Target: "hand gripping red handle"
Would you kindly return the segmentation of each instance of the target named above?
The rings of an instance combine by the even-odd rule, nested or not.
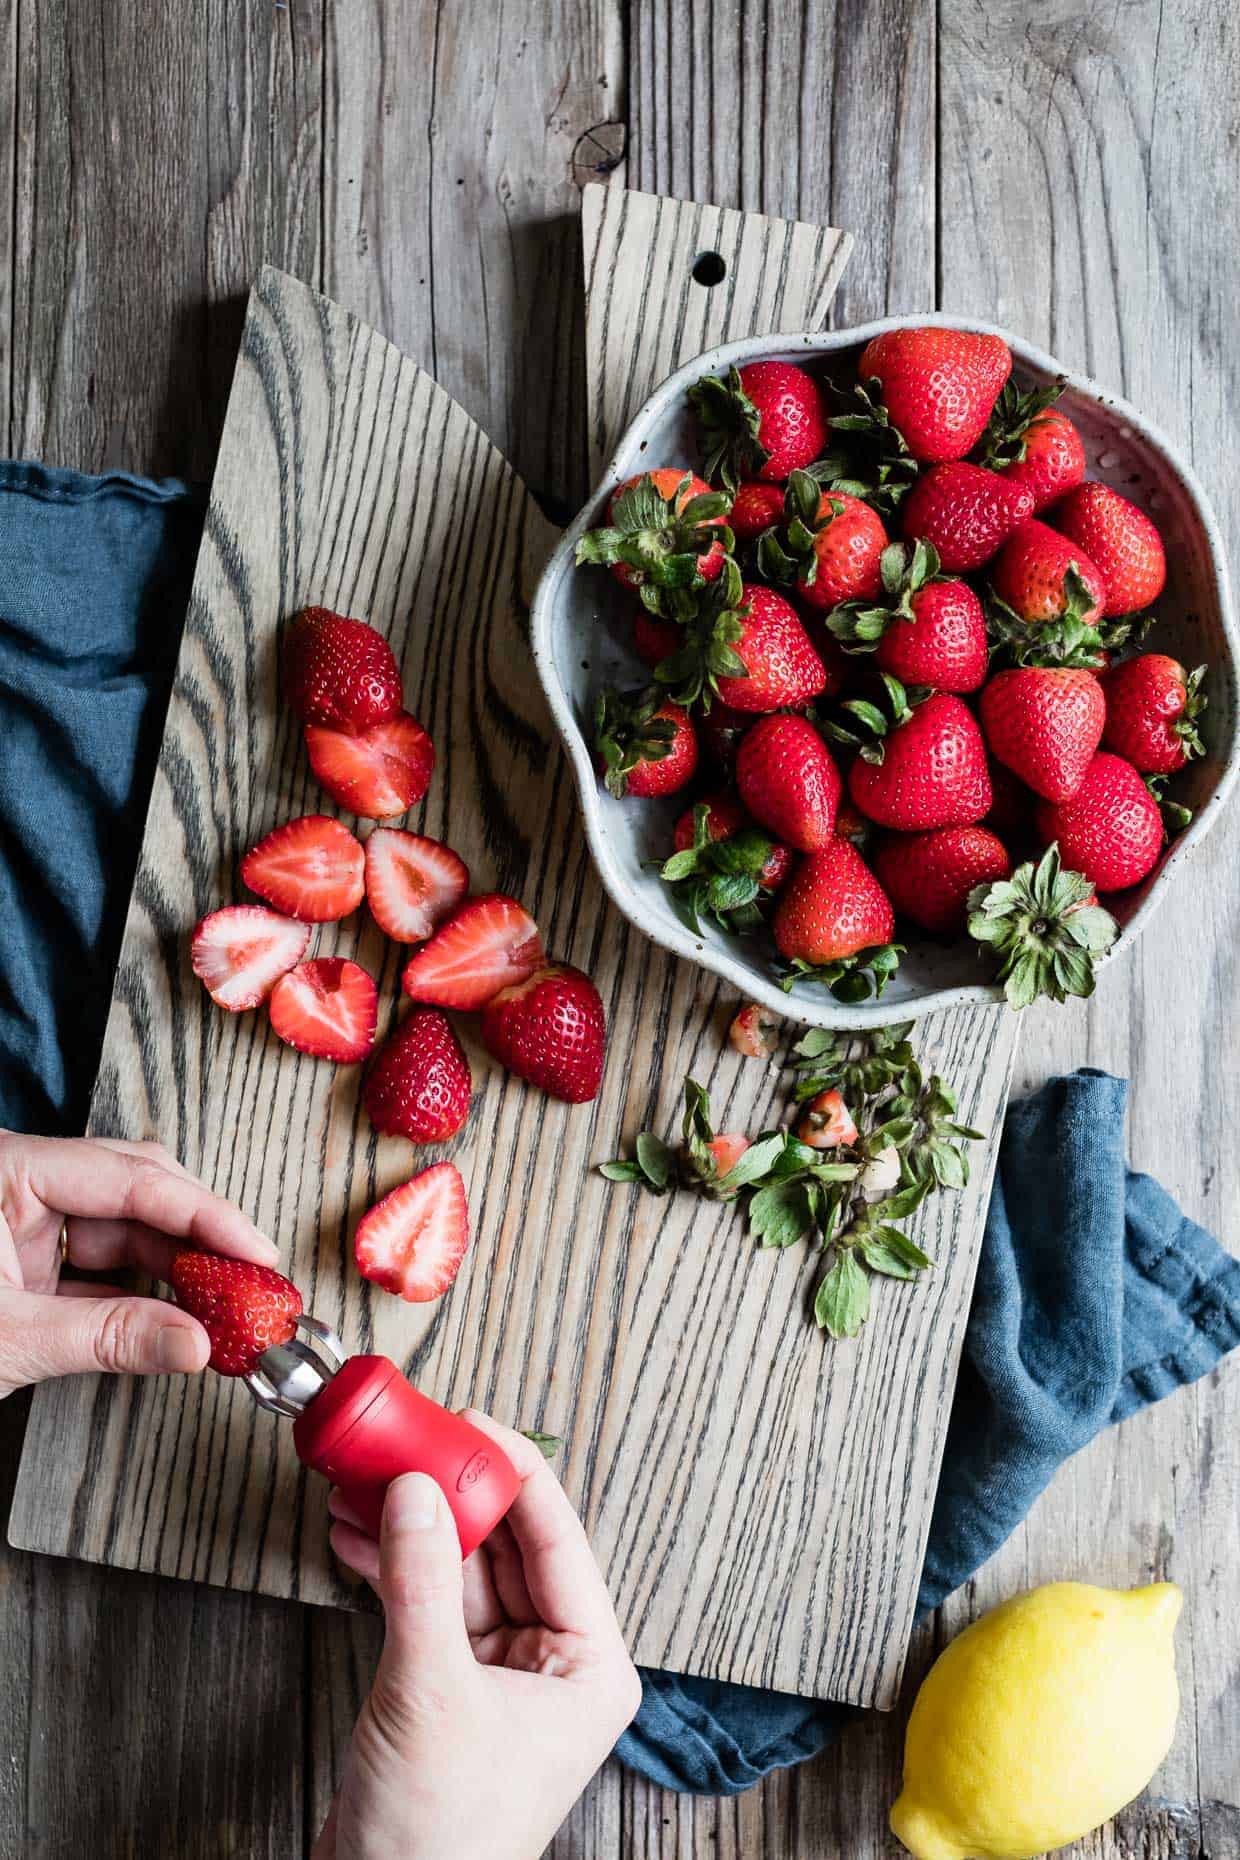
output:
[[[508,1511],[520,1489],[520,1479],[505,1453],[477,1427],[417,1392],[390,1360],[375,1355],[350,1358],[294,1423],[294,1440],[300,1460],[336,1485],[369,1532],[378,1537],[385,1492],[393,1479],[412,1470],[431,1475],[440,1486],[455,1519],[463,1557],[469,1556]]]

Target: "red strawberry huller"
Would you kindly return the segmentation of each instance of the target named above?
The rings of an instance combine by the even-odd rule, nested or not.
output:
[[[469,1556],[507,1513],[520,1489],[520,1479],[505,1453],[476,1426],[415,1390],[393,1361],[378,1355],[347,1356],[342,1339],[327,1325],[303,1312],[296,1317],[296,1334],[266,1349],[244,1382],[262,1407],[293,1419],[293,1440],[301,1462],[333,1483],[371,1534],[377,1536],[387,1485],[401,1474],[417,1471],[437,1480],[455,1519],[463,1557]]]

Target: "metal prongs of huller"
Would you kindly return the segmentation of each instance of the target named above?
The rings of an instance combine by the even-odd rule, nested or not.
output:
[[[247,1387],[261,1407],[296,1419],[346,1361],[345,1345],[331,1326],[303,1312],[296,1318],[296,1325],[318,1343],[319,1351],[297,1337],[284,1344],[271,1346],[263,1354],[258,1368],[243,1378]]]

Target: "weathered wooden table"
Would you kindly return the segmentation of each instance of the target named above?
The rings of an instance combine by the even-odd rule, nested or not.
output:
[[[168,0],[0,0],[0,195],[0,408],[9,452],[73,466],[209,475],[249,278],[269,258],[355,308],[427,367],[473,414],[557,516],[586,489],[576,182],[623,160],[630,185],[851,228],[858,242],[834,309],[837,324],[919,307],[969,310],[1015,327],[1130,396],[1186,445],[1232,537],[1240,535],[1234,411],[1240,389],[1234,268],[1240,44],[1223,1],[1045,0],[749,0],[745,2],[443,0],[240,0],[187,7]],[[0,1859],[286,1859],[309,1849],[377,1649],[373,1622],[0,1552]],[[1077,1851],[1109,1859],[1240,1856],[1240,1642],[1233,1617],[1240,1590],[1240,1371],[1231,1367],[1103,1438],[1067,1468],[1012,1542],[916,1642],[909,1688],[942,1638],[1003,1593],[1051,1575],[1129,1583],[1170,1575],[1189,1592],[1178,1648],[1185,1699],[1177,1742],[1152,1796]],[[1240,1043],[1231,1018],[1240,819],[1214,835],[1173,901],[1130,958],[1108,969],[1092,1004],[1032,1015],[1019,1062],[1022,1084],[1087,1061],[1133,1078],[1132,1151],[1204,1223],[1226,1234],[1240,1200]],[[866,1721],[821,1760],[730,1803],[664,1797],[611,1768],[576,1810],[552,1851],[563,1860],[869,1860],[895,1850],[884,1824],[899,1765],[901,1715]],[[5,1509],[24,1411],[0,1406],[0,1510]]]

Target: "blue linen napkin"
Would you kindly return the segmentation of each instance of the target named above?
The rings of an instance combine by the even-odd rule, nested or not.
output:
[[[80,1130],[85,1118],[201,529],[203,500],[176,481],[155,482],[117,473],[93,478],[26,463],[0,463],[0,950],[0,1125],[45,1135]]]
[[[0,1126],[62,1134],[81,1129],[99,1046],[201,524],[202,498],[183,485],[114,474],[94,479],[26,464],[0,464],[0,1027]],[[1003,1543],[1063,1461],[1104,1427],[1208,1372],[1240,1339],[1240,1267],[1151,1180],[1127,1168],[1124,1151],[1125,1082],[1086,1070],[1051,1082],[1007,1117],[919,1598],[921,1611],[932,1609]],[[626,1763],[670,1789],[716,1795],[744,1791],[769,1770],[813,1756],[853,1714],[848,1709],[716,1682],[646,1672],[642,1709],[617,1749]]]

